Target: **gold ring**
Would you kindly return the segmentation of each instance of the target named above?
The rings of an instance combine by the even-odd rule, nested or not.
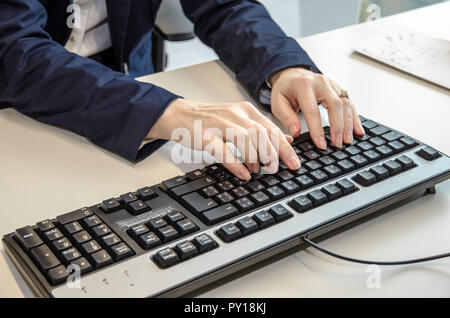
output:
[[[349,99],[348,93],[345,89],[341,89],[341,90],[338,96],[340,97],[338,98],[345,98]]]

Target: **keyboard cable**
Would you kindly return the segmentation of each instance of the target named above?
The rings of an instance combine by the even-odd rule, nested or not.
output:
[[[350,262],[372,265],[402,265],[418,263],[425,262],[429,261],[443,258],[450,257],[450,253],[445,253],[431,256],[427,257],[413,259],[398,261],[375,261],[363,260],[349,257],[338,254],[324,248],[305,237],[302,237],[302,240],[312,247],[324,253],[337,258]]]

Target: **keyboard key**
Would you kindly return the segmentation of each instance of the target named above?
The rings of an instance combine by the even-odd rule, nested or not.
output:
[[[137,225],[130,228],[126,231],[129,236],[136,240],[143,234],[144,234],[150,231],[149,230],[144,224],[139,224],[141,225]]]
[[[63,225],[74,221],[77,221],[86,217],[93,215],[92,211],[88,208],[82,208],[77,210],[61,215],[56,218],[59,223]]]
[[[184,184],[187,182],[183,177],[179,176],[163,181],[160,185],[160,188],[165,191],[167,192],[169,190],[173,188]]]
[[[232,180],[231,180],[233,184],[237,187],[239,187],[244,185],[248,183],[249,182],[248,180],[244,180],[237,177],[233,177]]]
[[[290,207],[296,211],[297,212],[302,213],[307,211],[313,208],[313,204],[311,200],[305,196],[302,195],[295,198],[291,201],[288,203]]]
[[[350,161],[347,159],[345,159],[340,161],[336,164],[342,171],[347,172],[352,170],[355,169],[355,165]]]
[[[219,192],[214,186],[209,186],[207,187],[202,189],[201,191],[202,195],[206,198],[209,198],[214,196],[220,193]]]
[[[58,252],[60,252],[71,247],[72,247],[72,245],[70,241],[65,237],[61,238],[52,242],[53,248]]]
[[[302,166],[298,169],[293,171],[295,175],[299,176],[304,174],[308,172],[308,168],[307,170],[306,168]]]
[[[424,147],[418,151],[417,150],[417,155],[429,161],[433,160],[441,156],[441,154],[435,149],[428,146],[427,146],[425,147]]]
[[[328,179],[328,175],[321,170],[319,169],[310,173],[311,176],[316,183],[321,183],[327,180]]]
[[[388,146],[393,149],[396,153],[403,151],[406,147],[405,145],[397,140],[395,140],[393,141],[388,143]]]
[[[296,192],[300,190],[300,186],[295,182],[293,180],[289,180],[282,183],[281,183],[280,187],[287,193],[292,193]]]
[[[271,175],[271,176],[266,177],[261,180],[264,185],[268,187],[274,186],[280,182],[277,178]]]
[[[372,167],[369,171],[373,174],[374,174],[378,182],[379,181],[386,179],[388,176],[389,178],[389,171],[384,167],[380,165],[379,165]]]
[[[81,274],[83,275],[88,273],[92,271],[92,269],[93,269],[91,265],[86,259],[87,258],[81,257],[83,258],[79,258],[71,262],[72,265],[78,266],[79,269]]]
[[[369,161],[370,162],[374,162],[380,159],[381,159],[381,155],[377,152],[373,150],[370,150],[363,153],[363,154]]]
[[[337,160],[342,160],[348,157],[348,155],[342,151],[338,150],[340,151],[337,151],[331,154],[332,157]]]
[[[414,167],[415,165],[414,161],[405,155],[403,155],[399,157],[395,160],[398,163],[400,163],[404,171],[405,170],[406,170]]]
[[[323,166],[316,161],[314,160],[312,160],[307,162],[303,165],[306,167],[310,170],[314,170],[318,169],[322,167]]]
[[[100,242],[101,240],[102,244],[108,248],[116,244],[121,242],[121,239],[114,233],[112,233],[101,237]]]
[[[383,163],[383,167],[385,167],[389,172],[389,173],[391,176],[396,174],[400,172],[401,172],[402,168],[400,164],[392,160],[390,160]]]
[[[310,187],[314,185],[314,181],[308,176],[306,175],[302,175],[296,178],[297,183],[298,182],[302,189],[305,189]]]
[[[237,198],[243,197],[249,194],[249,193],[244,187],[240,186],[231,191],[233,195]]]
[[[155,235],[156,233],[163,243],[174,240],[180,236],[178,232],[175,229],[175,228],[170,225],[166,225],[168,226],[161,227],[157,229],[156,228]]]
[[[285,170],[283,171],[281,171],[277,173],[277,177],[282,181],[286,181],[291,179],[294,178],[294,175],[289,172],[290,171]]]
[[[314,149],[314,147],[311,143],[307,142],[305,142],[301,144],[300,143],[299,148],[305,152],[309,151],[313,149]]]
[[[150,210],[150,209],[143,201],[139,200],[138,200],[128,204],[127,209],[129,213],[133,215],[137,215],[141,214]]]
[[[75,221],[64,225],[63,227],[66,232],[66,233],[70,234],[74,234],[75,233],[83,230],[82,226],[80,225],[78,221]]]
[[[179,243],[174,247],[175,252],[177,253],[181,260],[186,260],[195,256],[198,255],[198,251],[194,244],[192,242],[188,241],[184,241]]]
[[[92,240],[86,243],[82,244],[82,249],[85,253],[90,254],[91,254],[100,250],[101,248],[99,244],[94,240]]]
[[[354,136],[355,140],[359,141],[360,142],[366,141],[370,139],[371,137],[370,135],[366,134],[365,134],[361,136],[355,135]]]
[[[363,156],[361,155],[354,155],[356,156],[352,156],[350,159],[351,162],[357,166],[355,167],[360,167],[364,166],[370,162]]]
[[[148,232],[148,233],[141,235],[137,240],[138,244],[144,249],[147,250],[161,244],[161,242],[158,236],[152,232]]]
[[[114,212],[120,209],[121,209],[121,205],[119,201],[113,198],[101,202],[100,207],[105,213],[109,213]]]
[[[14,239],[19,242],[19,243],[22,247],[24,250],[29,251],[30,249],[40,245],[44,243],[41,239],[33,229],[29,226],[25,226],[16,230],[14,234]]]
[[[277,204],[269,209],[269,213],[271,214],[275,221],[276,222],[280,222],[292,217],[292,215],[283,205],[279,204]]]
[[[47,242],[59,239],[63,237],[63,235],[59,229],[58,228],[54,228],[54,229],[47,231],[43,233],[44,240],[49,241]]]
[[[121,260],[133,255],[133,252],[124,242],[120,243],[111,247],[111,253],[114,260],[117,261]]]
[[[180,212],[177,210],[172,210],[168,212],[167,213],[165,216],[166,221],[169,223],[173,224],[183,219],[184,219],[184,215]]]
[[[159,217],[154,217],[148,220],[147,225],[149,229],[154,230],[159,229],[157,228],[163,227],[167,225],[167,223],[163,218],[158,216]]]
[[[40,246],[32,248],[31,250],[31,254],[32,258],[36,261],[41,270],[45,272],[51,268],[55,267],[59,265],[60,265],[60,261],[58,259],[49,248],[47,245],[40,245]]]
[[[36,223],[37,229],[42,232],[49,230],[53,228],[54,228],[54,224],[48,219],[40,222],[38,222]]]
[[[312,160],[319,158],[319,154],[312,150],[308,151],[303,154],[307,159]]]
[[[66,281],[69,275],[67,271],[65,266],[61,265],[57,266],[58,267],[53,268],[48,271],[47,276],[49,280],[52,285],[56,285]]]
[[[364,186],[369,186],[375,183],[377,180],[374,174],[368,171],[361,171],[353,177],[353,180]]]
[[[281,188],[277,186],[273,186],[271,187],[266,189],[266,192],[272,200],[276,200],[281,198],[285,196],[286,194],[286,192],[281,189]]]
[[[348,147],[344,150],[349,156],[353,156],[358,154],[362,151],[361,150],[354,146],[350,146]]]
[[[365,142],[358,143],[357,146],[359,148],[363,151],[364,151],[364,152],[369,150],[373,148],[373,145],[367,141],[363,141]]]
[[[154,190],[149,187],[145,187],[137,190],[139,197],[143,200],[149,200],[154,198],[158,196],[158,195]]]
[[[264,228],[269,226],[275,223],[275,221],[272,215],[267,211],[262,211],[255,213],[253,216],[253,220],[257,223],[260,228]]]
[[[337,167],[334,165],[331,165],[324,167],[325,174],[326,172],[330,178],[333,178],[342,174],[342,170]]]
[[[208,235],[206,234],[202,234],[200,235],[195,237],[192,242],[197,248],[200,253],[203,253],[211,250],[217,247],[218,246],[217,242]]]
[[[93,228],[93,230],[94,234],[98,237],[100,237],[107,234],[111,233],[111,231],[108,226],[105,225],[105,224],[101,224]]]
[[[259,192],[252,193],[250,196],[251,200],[258,206],[260,206],[270,202],[270,197],[261,191],[257,191]]]
[[[379,137],[371,137],[373,138],[369,139],[369,142],[375,146],[376,147],[380,146],[386,143],[386,142],[383,138]]]
[[[376,151],[379,152],[382,156],[383,157],[388,157],[395,153],[394,152],[392,149],[385,145],[381,145],[383,146],[376,147]]]
[[[418,144],[415,140],[409,137],[402,137],[400,140],[407,148],[411,148]]]
[[[193,170],[195,171],[188,172],[186,175],[186,179],[189,180],[196,180],[201,178],[205,176],[203,172],[200,170]]]
[[[198,228],[197,227],[190,219],[186,218],[182,220],[181,220],[176,223],[176,227],[179,232],[182,236],[187,235],[196,231],[197,231]]]
[[[386,133],[381,136],[383,139],[389,142],[396,140],[404,136],[400,134],[400,133],[392,131],[387,133]]]
[[[170,248],[167,248],[157,252],[153,257],[153,260],[162,268],[167,268],[176,264],[180,262],[180,259],[176,252],[174,251]]]
[[[72,247],[73,248],[70,248],[61,252],[61,254],[63,261],[67,264],[74,260],[79,258],[82,256],[81,254],[76,248]]]
[[[250,199],[246,197],[241,197],[243,198],[236,199],[234,202],[236,207],[241,211],[247,211],[253,208],[255,205]]]
[[[93,265],[96,269],[101,268],[108,265],[113,263],[113,259],[111,257],[106,251],[102,249],[96,252],[91,255],[91,258]]]
[[[258,181],[255,181],[248,184],[247,185],[248,190],[252,192],[257,192],[262,190],[266,187]]]
[[[204,211],[208,210],[217,206],[216,202],[210,198],[205,198],[198,193],[194,192],[181,197],[182,201],[195,213],[200,213]]]
[[[318,159],[319,160],[321,164],[325,165],[329,165],[335,163],[335,160],[330,157],[331,156],[325,155],[327,156],[323,156]]]
[[[215,180],[211,177],[204,177],[184,184],[170,189],[170,193],[176,198],[178,198],[186,194],[196,191],[213,184],[215,183]]]
[[[369,134],[373,136],[377,136],[385,134],[390,131],[390,129],[384,126],[380,125],[376,127],[368,130]]]
[[[226,204],[218,207],[211,210],[207,211],[202,214],[202,218],[207,225],[211,225],[215,224],[232,217],[238,214],[239,213],[238,209],[229,203]]]
[[[98,225],[102,223],[102,221],[95,215],[93,215],[89,217],[83,219],[83,223],[88,227],[93,227]]]
[[[234,197],[230,194],[227,192],[223,192],[225,193],[218,194],[216,197],[216,199],[220,204],[224,204],[230,202],[234,200]]]
[[[92,239],[91,235],[89,235],[86,231],[82,231],[77,233],[76,232],[73,236],[73,240],[74,239],[76,243],[80,245]]]
[[[377,126],[378,124],[371,120],[367,120],[363,122],[362,125],[366,131],[367,130],[368,130],[373,128]]]
[[[325,186],[324,186],[321,191],[326,195],[329,201],[334,200],[342,196],[342,191],[339,187],[334,184],[329,184]]]
[[[126,205],[134,201],[138,200],[138,199],[135,194],[134,194],[130,192],[125,194],[124,194],[120,196],[120,200]]]
[[[236,226],[239,228],[243,235],[247,235],[255,232],[259,230],[258,225],[251,217],[246,217],[241,219],[236,222]]]
[[[231,223],[230,223],[221,227],[217,232],[218,235],[223,241],[228,242],[234,241],[242,236],[242,234],[239,228],[235,225]]]
[[[314,190],[307,194],[307,196],[312,202],[315,207],[319,206],[327,202],[328,201],[327,197],[322,191],[318,190]]]
[[[347,177],[336,182],[336,186],[338,186],[342,191],[344,195],[350,194],[351,193],[357,190],[356,186],[349,180],[348,181]]]

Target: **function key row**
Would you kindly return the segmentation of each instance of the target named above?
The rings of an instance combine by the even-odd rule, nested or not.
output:
[[[253,233],[258,231],[258,230],[266,228],[272,225],[289,219],[292,215],[283,205],[279,204],[272,207],[266,211],[260,211],[250,216],[247,216],[236,221],[236,222],[227,224],[221,227],[216,233],[224,242],[231,242],[242,237]]]
[[[168,247],[164,249],[159,251],[150,258],[161,268],[167,268],[186,260],[209,251],[218,247],[218,243],[210,236],[206,234],[201,234],[193,239],[180,242],[173,247]]]
[[[121,209],[126,209],[131,215],[136,215],[152,210],[144,201],[150,200],[157,197],[158,195],[154,190],[149,187],[146,187],[139,189],[135,192],[130,192],[122,195],[118,198],[111,198],[102,202],[98,207],[106,213],[111,213],[117,211]]]
[[[135,240],[143,249],[147,250],[168,242],[172,241],[178,238],[192,233],[198,230],[198,228],[193,221],[185,217],[182,213],[177,210],[173,210],[162,216],[154,217],[150,219],[144,224],[135,225],[127,230],[127,234]]]

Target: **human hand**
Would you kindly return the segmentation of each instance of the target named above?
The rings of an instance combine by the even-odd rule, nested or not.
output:
[[[182,99],[176,99],[168,107],[152,128],[147,138],[172,140],[176,141],[189,148],[206,151],[210,153],[229,170],[236,176],[242,179],[250,180],[250,171],[256,173],[260,170],[260,161],[269,173],[274,173],[278,170],[279,158],[292,170],[300,168],[300,161],[290,144],[293,138],[284,134],[279,128],[258,110],[255,106],[248,102],[215,104],[209,104],[190,101]],[[236,158],[226,144],[226,142],[231,142],[238,148],[246,164],[247,168]],[[190,138],[180,138],[179,134],[173,132],[180,128],[188,131]],[[195,123],[201,119],[200,137],[195,129]]]
[[[334,146],[341,147],[343,142],[349,145],[353,140],[353,131],[358,135],[364,135],[364,130],[361,124],[356,108],[348,98],[340,98],[339,95],[341,90],[335,82],[321,74],[317,74],[300,67],[294,67],[285,69],[275,73],[270,77],[269,81],[272,86],[271,97],[271,109],[274,116],[278,118],[284,126],[290,133],[294,137],[299,136],[301,129],[301,123],[296,113],[301,110],[304,116],[310,132],[311,137],[316,146],[321,149],[326,148],[326,143],[322,126],[318,104],[322,104],[327,110],[329,116],[331,141]]]

